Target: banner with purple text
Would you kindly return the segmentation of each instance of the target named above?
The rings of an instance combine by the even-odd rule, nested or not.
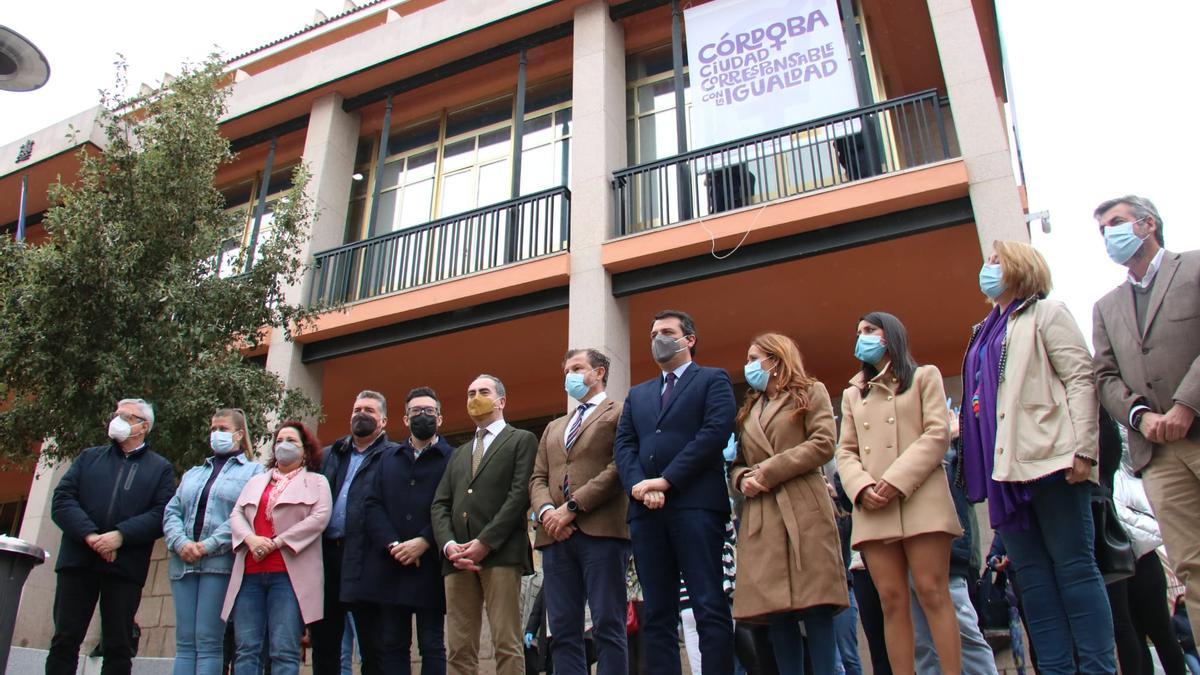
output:
[[[841,26],[836,0],[716,0],[684,11],[689,62],[692,133],[692,148],[701,148],[812,120],[858,107],[855,83]]]

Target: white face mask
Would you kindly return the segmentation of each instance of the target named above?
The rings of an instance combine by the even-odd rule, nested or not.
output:
[[[119,416],[116,416],[110,422],[108,428],[108,434],[110,438],[118,443],[124,442],[131,436],[132,428],[129,423]]]

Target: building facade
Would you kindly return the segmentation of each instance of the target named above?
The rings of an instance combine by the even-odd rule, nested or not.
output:
[[[221,248],[228,261],[270,231],[272,204],[289,186],[291,168],[303,162],[312,175],[307,189],[318,211],[304,256],[314,267],[288,294],[294,302],[347,303],[347,310],[327,313],[293,343],[278,335],[251,357],[325,405],[322,440],[343,434],[355,392],[369,388],[399,400],[415,385],[433,386],[444,400],[447,432],[469,431],[464,389],[477,372],[495,373],[508,386],[508,421],[536,432],[566,408],[559,360],[567,347],[600,347],[613,361],[609,390],[616,396],[657,372],[648,350],[651,316],[663,308],[686,309],[698,321],[698,362],[726,368],[738,382],[747,344],[757,333],[775,329],[796,338],[811,371],[837,394],[854,373],[853,331],[862,313],[883,308],[906,322],[917,359],[941,367],[953,392],[970,326],[984,312],[975,280],[984,252],[995,239],[1028,240],[1022,190],[1014,175],[994,6],[988,0],[838,0],[840,26],[849,48],[859,107],[819,119],[793,119],[783,128],[710,147],[692,147],[691,112],[697,96],[684,55],[688,28],[671,0],[380,0],[355,8],[229,61],[234,83],[222,128],[238,155],[216,178],[231,207],[245,212],[245,234]],[[21,181],[26,182],[27,236],[37,239],[47,184],[74,175],[74,149],[103,146],[92,111],[0,148],[0,223],[16,223]],[[0,481],[24,510],[21,536],[55,551],[59,534],[48,518],[49,495],[60,468]],[[46,647],[53,565],[45,565],[27,584],[15,645]],[[171,607],[166,593],[142,655],[171,654]],[[65,141],[68,122],[85,132]]]

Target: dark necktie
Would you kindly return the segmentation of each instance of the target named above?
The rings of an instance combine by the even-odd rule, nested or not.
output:
[[[582,423],[586,410],[590,407],[591,403],[583,403],[578,406],[576,415],[568,431],[565,446],[568,452],[577,439],[581,429]]]
[[[665,409],[673,393],[674,387],[677,377],[674,372],[667,373],[666,385],[661,396],[661,405],[662,409]]]

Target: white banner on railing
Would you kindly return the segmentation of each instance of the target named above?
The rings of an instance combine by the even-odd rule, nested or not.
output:
[[[854,78],[835,0],[715,0],[685,11],[691,97],[692,148],[701,148],[842,112],[858,107]]]

